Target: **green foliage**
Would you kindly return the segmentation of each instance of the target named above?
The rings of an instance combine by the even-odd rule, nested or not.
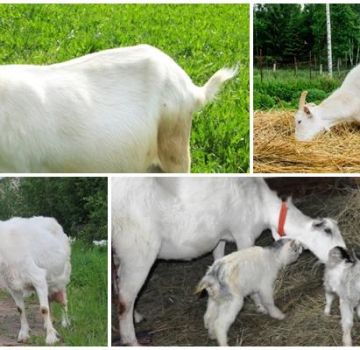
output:
[[[256,5],[254,9],[254,55],[259,55],[261,50],[263,56],[270,56],[275,62],[294,63],[294,56],[299,61],[309,61],[309,55],[311,51],[313,62],[316,58],[318,64],[327,62],[326,42],[326,27],[325,4],[307,4],[302,6],[298,4],[266,4]],[[331,14],[333,58],[334,62],[345,65],[350,64],[351,66],[359,62],[360,36],[360,4],[345,4],[330,4]]]
[[[309,79],[307,71],[298,71],[298,74],[295,76],[293,71],[278,70],[275,75],[267,75],[261,83],[259,71],[255,70],[254,75],[254,109],[266,110],[272,108],[289,108],[293,109],[298,107],[299,99],[301,92],[306,90],[308,93],[307,101],[310,102],[319,103],[327,97],[337,88],[341,85],[343,75],[342,73],[341,78],[331,79],[325,76],[318,76],[312,79]]]
[[[107,239],[107,178],[101,177],[90,177],[92,178],[81,177],[75,178],[71,177],[59,178],[55,177],[47,178],[27,178],[3,178],[0,182],[0,219],[4,220],[14,216],[20,216],[27,217],[40,215],[55,217],[63,227],[65,232],[69,235],[91,242],[95,239]]]
[[[240,62],[240,73],[233,81],[229,82],[217,100],[195,115],[191,138],[192,172],[239,172],[248,170],[249,156],[249,4],[193,4],[189,5],[147,4],[72,4],[68,5],[48,4],[37,5],[21,4],[2,4],[0,8],[0,63],[29,63],[46,64],[64,61],[79,56],[104,49],[145,43],[156,46],[171,56],[186,71],[196,84],[203,85],[215,71],[225,66],[232,66]]]

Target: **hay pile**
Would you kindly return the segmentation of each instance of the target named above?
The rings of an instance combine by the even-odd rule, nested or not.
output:
[[[281,310],[288,315],[285,321],[272,320],[269,316],[257,314],[251,301],[246,302],[244,309],[238,316],[229,333],[229,344],[249,346],[341,346],[341,337],[340,314],[337,300],[333,306],[332,314],[329,318],[323,315],[325,301],[322,283],[323,267],[311,253],[307,252],[300,257],[299,261],[282,272],[276,284],[275,301]],[[186,262],[172,262],[158,261],[138,301],[138,310],[146,316],[146,320],[136,326],[138,332],[151,330],[152,338],[151,346],[200,345],[217,345],[215,341],[209,340],[203,325],[203,314],[205,313],[207,297],[199,298],[193,294],[194,287],[201,278],[212,261],[211,254],[194,261]],[[335,179],[333,185],[316,192],[304,191],[309,194],[294,197],[294,202],[306,213],[312,216],[329,216],[337,219],[349,248],[360,248],[360,192],[355,182],[348,186],[347,179]],[[353,328],[353,345],[360,345],[360,322],[356,321]],[[269,233],[264,233],[257,243],[259,245],[267,245],[271,241]],[[291,180],[284,179],[284,187]]]
[[[278,111],[260,112],[255,112],[254,119],[254,172],[261,173],[307,173],[352,172],[360,172],[360,126],[352,124],[345,124],[336,126],[329,132],[319,136],[314,140],[310,142],[296,142],[294,136],[294,111]]]

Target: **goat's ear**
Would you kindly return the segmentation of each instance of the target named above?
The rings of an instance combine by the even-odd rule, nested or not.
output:
[[[313,228],[320,228],[324,226],[325,224],[325,220],[323,219],[314,219],[312,225]]]
[[[312,118],[311,110],[310,109],[308,105],[305,105],[304,108],[303,107],[305,114],[306,112],[307,117]]]

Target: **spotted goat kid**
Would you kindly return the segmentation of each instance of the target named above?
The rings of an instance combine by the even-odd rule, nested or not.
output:
[[[198,285],[195,292],[199,293],[206,288],[209,297],[208,301],[207,310],[204,316],[204,324],[209,333],[211,340],[216,338],[220,346],[227,346],[227,333],[229,329],[243,305],[245,297],[251,295],[256,297],[261,304],[263,313],[268,313],[271,317],[281,320],[286,316],[278,309],[274,303],[273,294],[273,285],[281,268],[296,261],[302,252],[303,249],[301,243],[295,240],[287,239],[282,239],[277,241],[270,246],[265,248],[256,246],[230,254],[221,259],[215,261]]]
[[[331,307],[333,301],[336,295],[340,298],[340,302],[341,322],[343,334],[343,346],[352,346],[351,331],[353,324],[353,313],[355,308],[359,318],[360,316],[360,263],[356,256],[352,257],[347,250],[341,247],[335,247],[329,251],[329,258],[326,264],[324,278],[325,294],[326,298],[325,315],[330,315]]]

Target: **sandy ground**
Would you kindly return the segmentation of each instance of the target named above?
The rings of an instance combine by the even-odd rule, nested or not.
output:
[[[17,342],[17,338],[20,327],[20,320],[18,312],[15,303],[9,295],[4,293],[0,293],[0,346],[15,346],[24,345]],[[41,314],[40,314],[38,305],[32,298],[27,300],[26,305],[27,316],[28,320],[31,330],[31,335],[44,336],[45,332],[43,329],[43,324]]]

